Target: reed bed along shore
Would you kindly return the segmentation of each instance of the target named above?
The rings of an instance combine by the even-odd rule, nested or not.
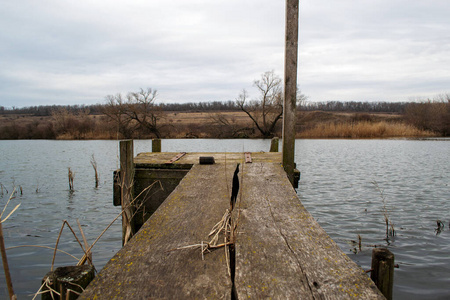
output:
[[[361,121],[359,122],[329,123],[319,123],[313,128],[302,131],[297,134],[297,138],[375,138],[416,137],[432,137],[437,135],[433,132],[421,130],[413,126],[404,123],[396,122],[394,123],[382,121],[378,122]]]
[[[416,125],[408,122],[404,115],[383,113],[355,113],[308,111],[299,111],[297,115],[296,138],[394,138],[398,137],[415,138],[442,136],[438,130],[432,131],[422,130],[423,126]],[[68,123],[63,126],[51,117],[44,118],[29,116],[11,116],[0,116],[0,139],[46,139],[69,140],[113,140],[129,138],[138,139],[147,139],[156,137],[150,132],[135,130],[130,130],[128,136],[119,132],[118,127],[104,116],[97,115],[87,116],[73,116]],[[185,138],[263,138],[245,113],[232,111],[234,112],[166,112],[159,122],[159,131],[162,139]],[[281,136],[281,120],[275,128],[274,136]]]

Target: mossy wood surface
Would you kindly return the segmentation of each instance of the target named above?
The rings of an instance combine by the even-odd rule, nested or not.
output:
[[[340,249],[313,218],[303,206],[280,164],[266,163],[243,164],[243,169],[239,174],[243,176],[239,198],[242,202],[236,206],[241,210],[238,222],[236,245],[236,266],[235,283],[238,299],[354,299],[385,299],[367,275],[351,260]]]
[[[385,299],[364,271],[347,257],[303,207],[282,166],[280,153],[252,153],[252,163],[243,163],[244,153],[188,153],[168,167],[193,167],[128,244],[116,254],[98,275],[79,299],[231,299],[232,295],[238,299],[346,299],[350,298],[375,299]],[[169,250],[208,241],[211,228],[218,222],[229,207],[233,175],[237,163],[241,164],[238,199],[233,212],[234,221],[238,223],[235,244],[235,256],[226,256],[223,247],[205,255],[203,261],[200,248]],[[134,158],[136,168],[162,166],[179,153],[143,153]],[[198,165],[200,156],[213,156],[217,164],[211,165]],[[227,273],[227,259],[230,263],[233,280]],[[142,180],[154,180],[151,175],[144,173]]]
[[[198,164],[200,157],[214,157],[216,164],[225,163],[239,163],[243,161],[244,155],[243,153],[231,152],[227,153],[207,152],[197,152],[187,153],[178,160],[170,164],[165,164],[170,160],[180,153],[172,152],[153,153],[149,152],[150,153],[139,153],[134,159],[134,161],[136,168],[149,166],[154,168],[160,165],[164,168],[168,168],[173,167],[173,168],[186,166],[189,169],[189,165]],[[277,152],[251,152],[252,162],[275,162],[282,163],[282,154]]]
[[[86,288],[95,276],[95,268],[91,265],[83,265],[81,266],[73,266],[59,267],[54,270],[47,273],[43,279],[44,283],[48,278],[50,282],[49,286],[53,290],[60,294],[59,295],[50,291],[45,285],[41,297],[42,300],[57,300],[62,299],[73,300],[78,298],[79,293],[81,293],[82,289]]]
[[[208,234],[215,224],[220,221],[229,205],[231,188],[231,182],[236,164],[217,164],[215,165],[194,165],[191,170],[183,179],[178,186],[131,240],[106,265],[82,295],[79,299],[230,299],[232,287],[230,278],[228,274],[224,247],[205,255],[203,261],[200,248],[169,251],[176,248],[199,243],[209,241]]]

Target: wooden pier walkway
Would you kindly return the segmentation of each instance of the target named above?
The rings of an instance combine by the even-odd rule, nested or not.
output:
[[[281,165],[281,153],[251,153],[251,163],[245,163],[244,153],[187,153],[177,160],[169,163],[176,153],[145,153],[134,158],[135,178],[145,178],[147,185],[158,176],[150,176],[159,170],[184,170],[178,184],[168,181],[175,188],[153,213],[134,236],[106,265],[81,295],[80,299],[287,299],[385,299],[363,270],[344,254],[301,204]],[[217,242],[212,242],[211,229],[219,223],[227,229],[219,233]],[[215,164],[199,164],[199,157],[214,157]],[[230,199],[233,192],[237,193],[236,202],[231,210]],[[141,182],[135,186],[135,194],[146,185]],[[238,169],[238,182],[233,176]]]

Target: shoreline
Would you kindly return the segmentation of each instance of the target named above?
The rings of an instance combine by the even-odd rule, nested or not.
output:
[[[310,111],[298,111],[296,125],[296,139],[378,139],[407,138],[418,139],[426,137],[437,138],[446,137],[433,132],[419,129],[406,121],[404,115],[388,113],[362,113],[340,112]],[[154,133],[131,130],[127,135],[119,134],[116,126],[102,114],[94,115],[68,115],[62,120],[52,116],[10,115],[0,115],[0,140],[108,140],[131,139],[151,139],[156,137]],[[252,124],[250,119],[241,111],[228,112],[165,112],[159,121],[160,139],[194,139],[198,138],[215,139],[237,139],[241,138],[256,139],[264,138]],[[274,136],[281,136],[281,121],[276,126]]]

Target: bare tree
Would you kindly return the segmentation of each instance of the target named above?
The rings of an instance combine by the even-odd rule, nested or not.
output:
[[[223,113],[216,113],[210,116],[210,125],[217,128],[217,138],[226,138],[230,137],[234,138],[238,137],[242,138],[247,137],[255,130],[251,127],[243,125],[238,122],[235,117],[231,116],[231,117]]]
[[[123,137],[127,138],[131,136],[131,132],[130,125],[131,120],[125,115],[126,104],[121,94],[114,95],[116,96],[110,95],[106,96],[106,100],[107,102],[103,109],[103,113],[112,121],[116,124],[118,133],[122,135]]]
[[[106,96],[107,103],[105,107],[104,112],[108,117],[116,123],[119,133],[126,137],[130,137],[133,133],[137,131],[144,134],[151,134],[159,138],[161,137],[160,128],[158,123],[163,116],[162,110],[155,104],[157,93],[157,91],[147,87],[147,90],[141,89],[137,92],[132,92],[128,93],[125,99],[120,93],[114,96],[110,95]]]
[[[254,85],[257,89],[259,93],[259,99],[249,101],[247,92],[245,88],[236,100],[238,107],[248,115],[256,127],[265,138],[268,138],[274,136],[276,125],[278,121],[282,118],[283,112],[282,82],[281,78],[272,71],[267,71],[261,75],[261,80],[254,80]],[[300,93],[298,93],[298,102],[304,101],[306,97]]]

